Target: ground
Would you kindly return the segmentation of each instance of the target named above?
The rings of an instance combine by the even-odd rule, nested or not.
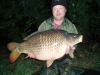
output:
[[[0,47],[0,52],[1,50],[0,55],[0,75],[20,75],[18,74],[23,75],[30,75],[35,72],[41,69],[41,61],[40,61],[33,59],[27,58],[26,60],[25,57],[27,55],[23,54],[21,55],[17,61],[11,64],[9,61],[9,57],[10,51],[8,51],[8,49],[4,46],[5,47]],[[83,68],[87,69],[96,68],[100,68],[100,44],[98,43],[82,43],[78,44],[78,45],[74,54],[75,56],[74,60],[73,58],[72,60],[75,67]]]

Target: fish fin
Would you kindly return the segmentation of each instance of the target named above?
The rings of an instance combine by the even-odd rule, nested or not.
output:
[[[24,59],[28,58],[30,56],[26,56]]]
[[[74,58],[74,55],[72,49],[70,48],[69,52],[69,56],[72,58]]]
[[[54,60],[48,60],[46,63],[48,68],[49,67],[52,65],[52,64]]]
[[[20,54],[16,48],[15,50],[11,52],[10,57],[10,62],[12,63],[19,57],[21,53]]]
[[[14,42],[10,42],[12,43],[8,43],[7,46],[8,50],[12,51],[15,50],[18,45],[18,43]]]
[[[23,40],[27,40],[34,35],[40,32],[46,31],[44,30],[41,31],[36,31],[32,33],[23,39]]]

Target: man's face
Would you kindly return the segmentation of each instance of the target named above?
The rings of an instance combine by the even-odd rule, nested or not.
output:
[[[53,7],[52,12],[55,20],[59,20],[57,21],[64,19],[64,18],[66,11],[65,7],[61,5],[57,5]]]

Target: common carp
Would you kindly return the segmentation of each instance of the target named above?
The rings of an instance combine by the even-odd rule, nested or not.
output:
[[[71,47],[81,42],[82,42],[83,35],[76,34],[72,33],[68,33],[67,31],[63,30],[49,29],[51,30],[40,31],[42,32],[36,32],[25,38],[25,41],[21,43],[12,42],[7,44],[8,49],[11,51],[12,51],[10,55],[10,62],[12,63],[18,58],[21,53],[25,53],[26,54],[31,53],[33,54],[35,59],[42,60],[46,60],[47,67],[50,67],[54,60],[55,60],[62,57],[66,54],[66,50],[69,50],[69,54],[71,58],[74,58],[73,52],[70,50],[70,46]]]

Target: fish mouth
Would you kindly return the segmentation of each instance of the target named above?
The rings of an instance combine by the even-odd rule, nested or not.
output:
[[[82,42],[83,40],[83,35],[81,35],[79,39],[79,42]]]

